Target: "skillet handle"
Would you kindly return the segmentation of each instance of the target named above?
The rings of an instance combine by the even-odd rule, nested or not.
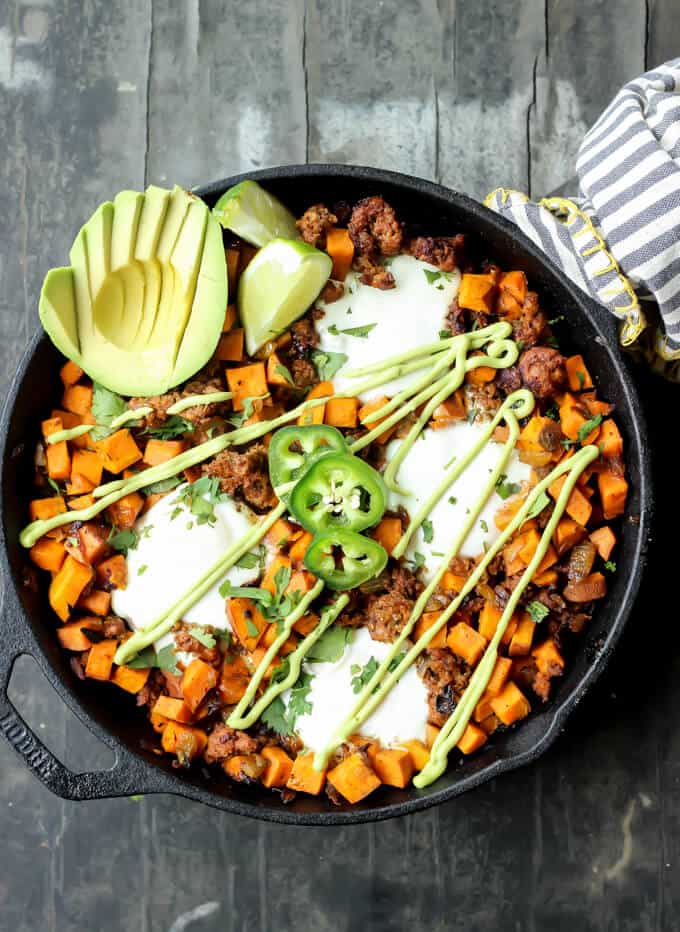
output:
[[[0,731],[29,768],[47,788],[60,797],[71,800],[88,800],[158,792],[172,792],[172,780],[165,774],[157,769],[150,770],[144,762],[120,746],[115,746],[116,761],[110,770],[95,772],[73,773],[47,748],[23,719],[9,699],[8,688],[13,666],[18,657],[25,654],[32,655],[30,636],[21,619],[18,608],[8,611],[6,606],[3,615],[3,636],[0,642]],[[9,585],[5,594],[9,597]]]

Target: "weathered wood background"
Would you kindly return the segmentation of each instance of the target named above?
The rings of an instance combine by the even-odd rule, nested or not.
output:
[[[335,0],[27,0],[0,1],[0,376],[3,387],[37,322],[36,297],[46,268],[63,263],[73,235],[93,206],[122,188],[176,182],[189,185],[250,168],[305,160],[365,163],[417,173],[480,197],[499,183],[542,194],[567,187],[582,134],[624,81],[680,52],[678,0]],[[192,803],[161,797],[74,805],[51,796],[0,742],[0,927],[18,932],[85,930],[193,930],[460,930],[670,930],[679,928],[680,764],[677,613],[660,571],[644,608],[639,608],[611,670],[575,716],[568,732],[540,762],[436,810],[394,822],[336,830],[273,827],[223,815]],[[14,701],[57,753],[74,767],[106,764],[100,748],[63,707],[27,659],[14,671]],[[646,386],[652,419],[661,388]],[[657,416],[659,443],[666,428]],[[663,567],[665,547],[654,558]]]

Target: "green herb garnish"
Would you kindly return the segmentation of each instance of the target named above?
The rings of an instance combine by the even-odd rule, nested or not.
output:
[[[316,369],[320,379],[323,381],[330,380],[347,361],[349,357],[345,354],[318,350],[314,350],[311,355],[312,361]]]
[[[97,423],[92,428],[89,433],[90,438],[94,441],[100,440],[112,433],[111,422],[116,418],[128,410],[128,405],[122,397],[94,381],[92,400],[92,413]]]
[[[368,335],[377,325],[377,322],[350,328],[340,329],[334,324],[328,328],[328,333],[336,336],[342,334],[354,337],[366,339]]]
[[[509,482],[507,475],[502,474],[497,481],[495,486],[497,494],[504,500],[517,493],[520,491],[520,484]]]
[[[423,534],[423,538],[426,543],[431,543],[434,535],[434,531],[433,526],[431,521],[427,519],[424,519],[421,525]]]
[[[190,421],[178,415],[171,415],[163,424],[157,427],[146,428],[143,433],[155,439],[162,440],[169,440],[182,436],[186,433],[192,433],[195,429],[195,425]]]
[[[119,552],[126,554],[129,550],[136,549],[140,538],[138,533],[133,529],[118,530],[115,526],[108,535],[107,542],[112,548]]]
[[[545,619],[549,613],[549,609],[543,604],[537,601],[533,601],[527,606],[527,610],[530,616],[535,623],[539,623]]]

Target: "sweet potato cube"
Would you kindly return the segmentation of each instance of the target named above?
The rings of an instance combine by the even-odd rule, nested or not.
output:
[[[251,677],[250,671],[243,657],[237,655],[229,654],[225,659],[220,678],[219,687],[219,692],[223,702],[228,705],[234,705],[241,699],[247,688]]]
[[[144,497],[138,492],[131,492],[109,506],[107,510],[112,523],[118,528],[123,529],[131,528],[134,524],[142,510],[144,503]]]
[[[297,423],[300,425],[319,424],[324,423],[325,408],[325,404],[319,404],[306,410],[299,416]],[[329,381],[324,381],[319,383],[311,389],[306,398],[307,401],[323,398],[329,396],[333,396],[334,392],[333,383]]]
[[[330,278],[340,282],[344,281],[351,268],[354,252],[354,244],[346,228],[334,227],[326,232],[326,250],[333,262]]]
[[[509,677],[512,667],[512,661],[505,657],[498,657],[491,675],[487,684],[486,691],[490,696],[494,696],[501,692]]]
[[[268,763],[267,768],[262,777],[262,782],[265,787],[281,787],[286,786],[291,774],[293,766],[293,761],[289,756],[281,747],[269,746],[262,749],[261,754]]]
[[[77,475],[81,476],[88,480],[91,484],[91,488],[98,486],[101,482],[103,467],[101,459],[95,452],[87,450],[76,450],[73,455],[71,473],[71,481],[74,482]]]
[[[93,589],[88,593],[81,596],[77,603],[77,607],[98,616],[104,617],[109,614],[111,603],[111,593],[103,590]]]
[[[359,400],[356,398],[340,398],[330,398],[325,405],[325,413],[324,420],[326,424],[339,428],[346,428],[351,429],[356,427],[358,423],[358,416]]]
[[[84,617],[68,623],[57,629],[57,636],[60,643],[64,649],[78,652],[88,650],[93,644],[88,635],[87,631],[101,631],[102,627],[102,622],[100,618]]]
[[[494,713],[504,725],[510,725],[528,715],[530,711],[530,704],[524,695],[512,681],[509,681],[499,695],[492,698],[491,705]]]
[[[75,605],[86,586],[91,582],[93,575],[91,567],[84,565],[70,555],[65,558],[61,567],[52,580],[49,589],[49,601],[51,606],[62,621],[67,621],[71,610]]]
[[[93,391],[91,386],[73,384],[65,387],[62,402],[63,407],[70,412],[81,416],[86,414],[91,411],[92,395]]]
[[[591,389],[593,385],[592,379],[585,364],[581,355],[575,355],[567,358],[566,363],[566,369],[569,387],[571,391],[577,392],[586,389]]]
[[[233,393],[232,406],[235,411],[243,411],[245,398],[254,398],[269,394],[268,390],[264,363],[258,362],[246,366],[228,369],[226,373],[229,390]]]
[[[78,544],[80,553],[84,562],[91,566],[99,562],[108,548],[107,541],[108,534],[107,529],[99,525],[91,523],[85,523],[77,530]]]
[[[464,732],[457,745],[458,748],[463,754],[468,755],[479,749],[487,741],[487,735],[479,726],[469,722]]]
[[[293,543],[289,550],[290,561],[297,562],[302,562],[309,546],[312,542],[313,536],[310,532],[304,531]],[[285,564],[280,564],[277,569],[280,567]]]
[[[46,446],[46,459],[48,476],[56,481],[63,481],[69,479],[71,474],[71,458],[66,440]]]
[[[603,560],[608,561],[616,544],[616,536],[609,526],[603,526],[590,534],[590,539],[595,546],[600,556]]]
[[[214,667],[199,658],[195,658],[188,665],[182,676],[181,688],[183,699],[192,712],[195,713],[209,691],[217,685],[217,672]]]
[[[221,334],[215,355],[218,360],[225,362],[242,362],[244,355],[244,328],[235,328]]]
[[[621,456],[623,453],[623,439],[615,422],[611,419],[607,419],[601,424],[600,437],[600,442],[603,456],[608,457]]]
[[[324,787],[326,776],[326,771],[317,772],[313,767],[314,754],[310,753],[300,754],[295,758],[291,772],[286,784],[287,788],[300,792],[304,792],[310,795],[319,795]]]
[[[328,780],[335,789],[346,799],[353,804],[360,801],[380,786],[381,782],[374,770],[365,762],[364,757],[360,752],[355,752],[347,757],[338,765],[328,772]],[[410,763],[410,757],[407,751],[403,753]]]
[[[184,723],[190,723],[193,719],[193,715],[190,709],[182,699],[175,698],[165,695],[160,695],[153,708],[154,712],[174,721]]]
[[[142,459],[142,454],[128,428],[124,428],[95,443],[95,448],[105,469],[112,473],[117,474],[123,472],[123,470]]]
[[[131,668],[124,666],[116,668],[111,678],[112,682],[125,691],[134,694],[138,693],[147,682],[150,672],[150,668]]]
[[[61,567],[66,556],[66,551],[62,542],[43,537],[36,542],[29,550],[29,555],[31,559],[39,568],[53,573],[57,573]]]
[[[414,633],[416,642],[435,624],[442,614],[439,610],[434,612],[426,612],[421,616],[416,624]],[[435,636],[428,643],[428,648],[446,648],[447,629],[445,623]]]
[[[186,446],[184,442],[179,440],[161,440],[152,438],[148,440],[144,452],[143,461],[149,466],[155,466],[167,462],[185,451]]]
[[[358,413],[358,418],[361,424],[370,432],[385,421],[388,415],[383,417],[371,418],[371,415],[380,410],[389,400],[386,395],[366,403],[359,408]],[[388,427],[376,437],[375,442],[381,445],[385,444],[396,430],[398,425]]]
[[[100,563],[96,569],[97,581],[100,587],[104,587],[108,589],[117,588],[124,589],[127,584],[127,564],[125,558],[122,554],[117,554]]]
[[[605,520],[610,520],[624,513],[628,489],[628,484],[625,478],[610,472],[603,472],[598,475],[598,486]]]
[[[574,487],[567,502],[566,509],[567,514],[575,521],[582,526],[586,526],[592,513],[592,507],[587,499],[578,487]],[[558,478],[549,486],[548,491],[555,501],[557,500],[564,484],[567,478],[563,475]]]
[[[549,638],[537,647],[531,652],[539,672],[547,676],[551,676],[555,674],[555,669],[563,670],[565,665],[564,659],[553,639]]]
[[[60,368],[60,377],[63,384],[66,387],[74,385],[81,379],[85,372],[77,364],[70,360],[69,360]]]
[[[107,639],[93,645],[89,652],[85,670],[85,675],[90,678],[96,679],[102,681],[108,681],[111,675],[113,663],[113,659],[118,646],[118,641],[114,639]]]
[[[489,275],[465,273],[462,277],[458,295],[458,303],[461,308],[487,313],[493,309],[494,297],[496,289],[495,283]]]
[[[240,597],[227,599],[227,613],[233,631],[240,642],[248,651],[253,651],[257,646],[265,630],[269,624],[252,600]]]
[[[586,533],[584,527],[570,518],[562,518],[559,522],[553,535],[553,541],[559,555],[565,553],[582,540]]]
[[[411,753],[408,749],[396,748],[384,748],[377,751],[372,762],[373,768],[380,781],[384,784],[401,788],[406,787],[412,778],[415,769]]]
[[[403,529],[401,519],[397,517],[383,517],[377,526],[373,531],[373,536],[376,541],[381,544],[390,556],[401,538]]]
[[[181,762],[189,762],[202,754],[207,744],[207,736],[201,729],[181,724],[175,721],[169,721],[162,731],[161,745],[165,751],[176,755]]]
[[[512,639],[508,648],[508,653],[510,657],[523,656],[528,654],[531,648],[535,631],[536,624],[528,613],[524,612],[521,617],[516,631]]]
[[[426,745],[418,739],[410,739],[410,740],[402,742],[403,746],[408,750],[415,770],[419,771],[424,768],[429,760],[430,753]]]
[[[45,520],[67,511],[66,504],[62,496],[53,496],[53,497],[38,499],[31,501],[29,505],[29,514],[32,521],[37,520]]]
[[[447,639],[447,644],[452,651],[472,666],[476,665],[486,648],[487,641],[481,634],[465,622],[460,622],[451,629]]]

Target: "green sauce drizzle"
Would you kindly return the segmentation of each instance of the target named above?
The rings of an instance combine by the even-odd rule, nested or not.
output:
[[[209,393],[190,395],[180,399],[167,409],[167,413],[171,415],[178,414],[192,407],[224,402],[233,398],[233,393],[225,391],[217,391]]]

